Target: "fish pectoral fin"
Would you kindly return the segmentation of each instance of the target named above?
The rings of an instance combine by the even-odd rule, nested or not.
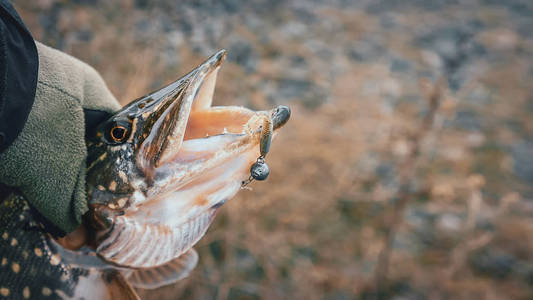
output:
[[[198,262],[198,253],[192,248],[177,258],[163,265],[150,268],[142,268],[136,269],[127,276],[127,280],[133,287],[144,289],[153,289],[174,283],[188,276],[191,271],[195,268]]]

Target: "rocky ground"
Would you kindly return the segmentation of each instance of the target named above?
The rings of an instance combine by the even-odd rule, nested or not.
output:
[[[244,191],[227,204],[199,246],[200,264],[190,277],[178,284],[153,291],[140,291],[146,298],[243,299],[361,299],[376,298],[419,299],[532,299],[533,291],[533,2],[525,0],[410,0],[238,1],[54,0],[15,1],[15,5],[36,39],[83,59],[99,70],[116,96],[125,103],[181,75],[221,47],[228,50],[228,61],[219,74],[215,103],[267,108],[282,103],[292,106],[293,118],[277,139],[268,159],[273,172],[266,182],[252,184],[253,191]]]

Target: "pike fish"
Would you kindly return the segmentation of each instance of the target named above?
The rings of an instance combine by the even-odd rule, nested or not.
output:
[[[257,111],[235,106],[212,107],[212,102],[217,74],[225,57],[225,51],[220,51],[183,77],[160,89],[132,102],[100,124],[87,137],[87,188],[89,211],[84,217],[84,225],[64,239],[54,239],[42,229],[38,215],[21,194],[16,192],[9,193],[0,206],[0,226],[4,231],[0,233],[0,297],[12,299],[139,299],[134,288],[150,289],[173,283],[187,276],[197,264],[198,256],[193,247],[205,233],[222,205],[253,179],[263,180],[269,173],[264,159],[269,150],[271,141],[290,116],[289,107],[280,106],[268,111]]]

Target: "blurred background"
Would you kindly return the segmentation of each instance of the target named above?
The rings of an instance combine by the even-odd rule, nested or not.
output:
[[[224,206],[206,235],[197,246],[201,261],[190,277],[172,286],[139,293],[149,299],[533,299],[533,2],[528,0],[326,0],[320,1],[212,0],[190,1],[156,0],[76,0],[18,0],[13,3],[37,40],[66,52],[96,67],[118,99],[124,104],[183,75],[218,49],[228,49],[228,59],[219,73],[215,105],[242,105],[256,109],[267,109],[281,103],[293,109],[292,119],[277,137],[268,159],[272,172],[267,182],[255,182]]]

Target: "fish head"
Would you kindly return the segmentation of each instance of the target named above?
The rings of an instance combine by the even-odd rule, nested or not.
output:
[[[117,265],[135,267],[150,267],[163,264],[188,251],[205,233],[219,207],[238,192],[243,181],[250,177],[250,168],[262,153],[260,149],[264,135],[264,118],[272,123],[272,138],[291,116],[288,107],[280,106],[271,110],[258,112],[243,107],[233,106],[212,107],[212,102],[217,74],[225,57],[225,51],[220,51],[183,77],[160,89],[132,102],[103,122],[88,136],[87,187],[89,210],[87,219],[96,232],[95,236],[96,252],[104,259]]]

